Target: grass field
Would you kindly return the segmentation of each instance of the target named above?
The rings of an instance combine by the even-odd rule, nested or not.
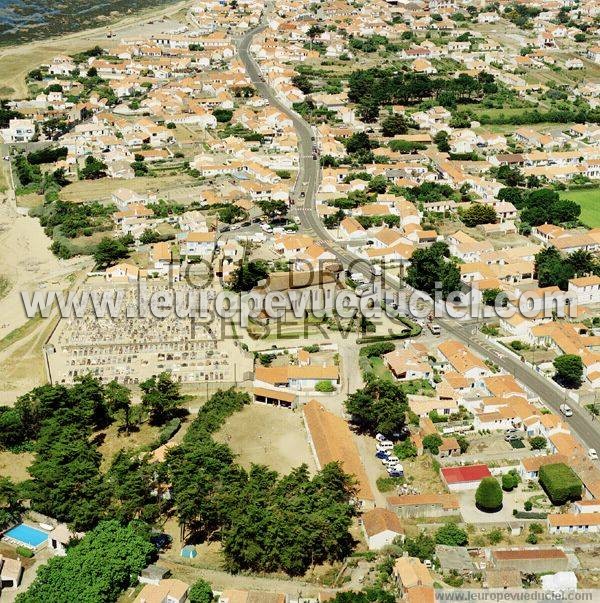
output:
[[[600,227],[600,187],[595,188],[591,188],[567,191],[560,191],[560,197],[574,201],[580,205],[582,209],[580,220],[591,228]]]

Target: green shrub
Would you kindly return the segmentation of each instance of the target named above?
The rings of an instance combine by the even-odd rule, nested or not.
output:
[[[391,342],[385,342],[368,345],[364,347],[360,350],[360,355],[370,357],[374,357],[381,356],[385,354],[389,353],[395,350],[395,345]]]
[[[16,549],[16,553],[21,557],[27,558],[31,558],[34,557],[34,551],[25,547],[21,546],[17,546]]]
[[[315,344],[311,344],[311,345],[304,346],[302,349],[307,352],[310,353],[315,353],[319,351],[319,345]]]
[[[505,491],[511,491],[518,485],[519,481],[519,476],[515,473],[509,473],[502,475],[502,489]]]
[[[179,430],[181,426],[181,420],[178,418],[173,418],[163,426],[159,434],[158,440],[159,442],[159,446],[161,446],[169,441]]]
[[[476,491],[475,498],[477,508],[485,512],[498,512],[502,507],[503,496],[501,486],[496,479],[492,477],[487,477],[482,479]]]
[[[450,522],[445,524],[436,531],[435,538],[436,543],[449,546],[465,546],[468,542],[468,537],[466,532],[458,527],[455,523]]]
[[[431,434],[424,437],[423,440],[423,445],[425,449],[429,450],[432,454],[437,455],[439,452],[439,447],[442,443],[442,438],[437,434]]]
[[[554,505],[559,506],[571,501],[577,500],[581,498],[582,488],[582,483],[572,469],[563,463],[558,463],[542,466],[539,471],[539,480],[540,484]]]
[[[318,382],[315,387],[315,390],[319,392],[326,393],[330,393],[336,390],[335,389],[335,388],[330,380],[324,380]]]
[[[380,492],[385,493],[389,492],[393,490],[404,483],[404,478],[400,477],[393,478],[391,477],[379,477],[376,481],[377,488]]]

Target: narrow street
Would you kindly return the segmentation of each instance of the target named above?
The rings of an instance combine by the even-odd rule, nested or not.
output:
[[[345,265],[357,260],[356,256],[333,240],[323,225],[316,211],[316,193],[318,189],[320,176],[319,162],[312,159],[313,132],[311,126],[297,114],[278,99],[273,89],[263,80],[259,67],[251,56],[249,50],[253,37],[267,27],[264,23],[243,36],[239,46],[239,55],[246,68],[248,74],[263,97],[293,120],[299,141],[300,165],[300,172],[293,195],[298,200],[302,191],[305,195],[304,206],[296,206],[291,213],[300,216],[302,231],[317,238]],[[484,358],[488,358],[514,376],[533,392],[554,411],[560,415],[559,407],[565,400],[565,396],[544,376],[507,354],[501,354],[491,345],[485,346],[482,340],[472,333],[472,327],[464,325],[456,321],[438,320],[439,324],[451,335],[468,345]],[[583,409],[573,403],[573,416],[568,419],[569,426],[588,448],[600,449],[600,425]],[[353,269],[365,274],[369,274],[369,267],[366,262],[363,267]],[[386,284],[393,289],[397,289],[397,284],[385,278]]]

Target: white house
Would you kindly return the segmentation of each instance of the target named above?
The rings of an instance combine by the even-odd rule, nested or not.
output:
[[[361,518],[361,526],[370,550],[379,550],[388,545],[392,544],[395,538],[404,536],[404,531],[398,515],[387,509],[381,508],[377,508],[364,513]]]
[[[596,276],[589,276],[570,279],[568,285],[568,292],[576,295],[578,304],[581,305],[595,304],[600,302],[600,277]]]
[[[10,119],[8,128],[6,128],[1,130],[4,141],[6,143],[30,142],[35,136],[35,126],[33,121],[29,119]]]
[[[182,256],[190,256],[194,257],[207,256],[212,254],[215,248],[216,242],[216,236],[215,232],[188,232],[181,241],[180,252]]]
[[[596,533],[600,532],[600,513],[577,513],[549,514],[547,517],[547,523],[549,534],[566,533],[573,533],[577,532],[586,533]]]

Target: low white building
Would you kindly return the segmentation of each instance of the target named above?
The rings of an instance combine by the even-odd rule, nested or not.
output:
[[[30,142],[34,137],[36,132],[34,122],[29,119],[10,119],[8,128],[2,129],[1,131],[4,142],[8,144],[22,142]]]
[[[211,255],[215,249],[216,241],[216,236],[214,232],[188,232],[181,242],[180,252],[182,256],[191,257],[203,257]]]
[[[387,509],[377,508],[364,513],[361,518],[361,526],[370,550],[379,550],[386,546],[390,545],[398,536],[404,537],[404,530],[397,514]]]
[[[587,277],[582,277],[569,280],[568,288],[568,292],[576,295],[578,305],[586,305],[600,303],[600,277],[596,276],[589,276]]]

